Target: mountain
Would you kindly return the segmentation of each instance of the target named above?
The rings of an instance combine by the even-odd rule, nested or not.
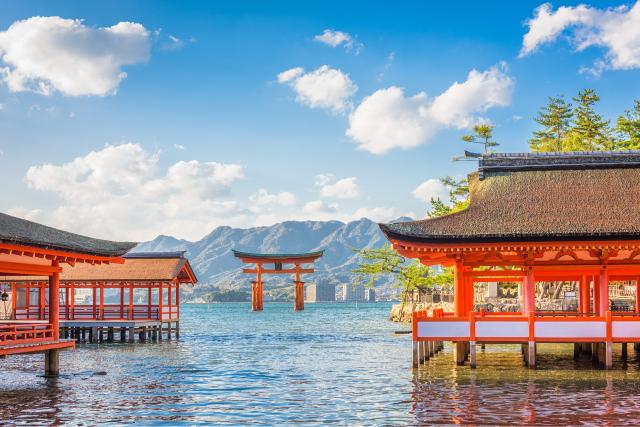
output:
[[[224,226],[218,227],[199,241],[192,242],[162,235],[149,242],[140,243],[134,250],[135,252],[158,251],[185,251],[199,279],[198,287],[226,289],[248,289],[252,277],[241,273],[242,263],[232,255],[232,249],[251,252],[272,253],[291,253],[324,250],[324,255],[316,264],[316,273],[302,278],[312,283],[326,281],[337,284],[351,282],[352,271],[359,262],[353,248],[379,248],[388,242],[375,222],[365,218],[347,223],[337,221],[288,221],[268,226],[243,229]],[[287,276],[277,276],[269,279],[269,283],[279,283],[290,282],[291,278]],[[406,221],[410,218],[400,218],[395,221]]]

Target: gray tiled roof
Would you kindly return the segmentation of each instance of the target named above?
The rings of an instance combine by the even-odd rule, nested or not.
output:
[[[101,256],[121,256],[134,247],[137,243],[125,242],[116,242],[92,238],[64,231],[5,214],[0,212],[0,243],[35,246],[41,248]]]

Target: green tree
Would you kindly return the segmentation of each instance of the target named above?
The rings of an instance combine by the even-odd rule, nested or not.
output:
[[[605,120],[595,111],[594,105],[601,99],[593,89],[586,89],[582,91],[573,99],[576,103],[571,129],[566,136],[564,147],[564,151],[587,151],[610,150],[614,148],[614,143],[609,125],[609,121]]]
[[[571,120],[573,116],[572,104],[566,102],[562,96],[558,97],[549,97],[548,104],[540,109],[537,116],[533,119],[543,128],[541,130],[533,132],[533,136],[529,141],[531,151],[536,152],[551,152],[566,151],[564,148],[565,138],[571,127]]]
[[[423,290],[436,286],[450,286],[453,281],[453,273],[451,268],[438,268],[425,266],[417,260],[408,260],[400,254],[389,244],[377,249],[366,248],[354,251],[360,256],[361,260],[358,265],[353,271],[357,277],[356,282],[361,283],[366,279],[365,286],[373,287],[378,279],[386,277],[392,277],[395,285],[404,291]]]
[[[636,100],[632,110],[626,110],[624,115],[618,117],[616,124],[615,131],[618,135],[615,145],[615,149],[623,150],[632,149],[640,149],[640,100]]]
[[[461,179],[457,180],[452,177],[448,176],[440,180],[449,191],[449,202],[448,204],[439,198],[431,198],[430,202],[431,206],[430,212],[428,210],[427,216],[431,218],[447,215],[467,208],[469,204],[469,188],[467,179]]]
[[[493,137],[492,133],[495,125],[485,124],[478,124],[473,127],[473,134],[464,135],[461,139],[465,142],[483,145],[483,152],[486,154],[491,152],[491,148],[500,145],[492,139]]]

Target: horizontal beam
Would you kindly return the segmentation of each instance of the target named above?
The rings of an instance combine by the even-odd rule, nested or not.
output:
[[[5,273],[13,274],[30,275],[40,275],[47,276],[53,273],[60,273],[63,269],[59,266],[55,267],[50,265],[35,264],[11,262],[5,261],[0,261],[0,274]]]
[[[482,277],[486,276],[491,277],[523,277],[526,273],[522,270],[498,270],[500,271],[492,270],[476,270],[472,271],[465,271],[464,274],[465,276],[478,277]]]
[[[309,273],[314,273],[315,270],[311,268],[301,268],[297,269],[284,269],[280,270],[270,269],[261,269],[260,272],[264,274],[294,274],[298,272],[302,274]],[[242,273],[251,274],[258,274],[258,269],[253,268],[245,268]]]

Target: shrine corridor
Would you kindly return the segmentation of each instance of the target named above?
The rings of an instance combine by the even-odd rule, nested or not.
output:
[[[619,345],[614,345],[614,370],[596,370],[587,357],[574,360],[572,346],[552,344],[539,345],[537,370],[524,368],[518,346],[487,346],[486,353],[478,350],[478,369],[455,365],[449,343],[441,354],[416,370],[411,370],[411,336],[392,334],[404,326],[387,321],[390,304],[307,304],[304,312],[294,312],[290,303],[268,304],[260,315],[251,312],[247,304],[182,305],[181,340],[146,343],[81,344],[61,358],[61,376],[57,379],[41,378],[42,355],[13,357],[0,360],[0,419],[16,419],[26,424],[55,423],[75,424],[91,418],[94,423],[114,423],[221,424],[244,425],[255,419],[266,425],[289,425],[303,420],[314,425],[331,422],[341,425],[471,424],[518,424],[535,422],[546,425],[628,423],[640,419],[640,403],[636,397],[640,388],[640,361],[631,348],[626,366],[622,364]]]

